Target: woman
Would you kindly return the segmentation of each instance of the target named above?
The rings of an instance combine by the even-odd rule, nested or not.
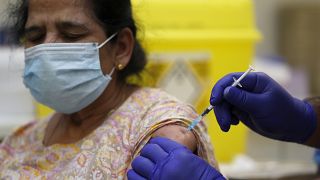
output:
[[[25,68],[23,79],[26,86],[37,101],[54,109],[56,113],[44,120],[30,123],[20,128],[4,140],[0,147],[0,172],[1,178],[13,178],[32,179],[40,177],[51,179],[79,178],[84,179],[124,179],[131,163],[151,137],[162,136],[178,142],[184,145],[213,165],[215,164],[210,142],[203,124],[198,127],[193,133],[184,131],[187,123],[194,119],[197,115],[191,107],[177,100],[159,89],[143,88],[126,82],[126,77],[137,74],[144,69],[146,61],[144,52],[136,38],[137,29],[132,16],[130,0],[19,0],[15,13],[16,21],[16,29],[20,38],[24,40],[25,52]]]

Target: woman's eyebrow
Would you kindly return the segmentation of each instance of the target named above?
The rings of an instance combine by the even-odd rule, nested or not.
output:
[[[27,34],[33,32],[38,32],[43,30],[44,29],[38,26],[31,26],[29,27],[25,27],[24,30],[24,34]]]
[[[85,25],[87,24],[74,22],[66,21],[62,21],[64,22],[59,22],[55,25],[59,28],[58,29],[65,31],[72,30],[80,30],[84,32],[89,32],[89,28]]]

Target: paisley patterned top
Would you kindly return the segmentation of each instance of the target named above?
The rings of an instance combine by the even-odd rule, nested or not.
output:
[[[142,88],[132,94],[119,108],[106,118],[103,124],[83,139],[73,144],[55,144],[46,148],[42,143],[46,126],[50,118],[45,120],[32,122],[20,128],[11,135],[7,137],[0,146],[0,179],[126,179],[126,174],[134,157],[138,155],[140,150],[150,138],[153,132],[159,128],[169,124],[177,124],[184,126],[197,116],[197,115],[192,107],[179,101],[175,98],[158,89],[148,88]],[[197,150],[199,155],[211,164],[216,167],[211,143],[207,134],[205,125],[203,123],[194,130],[198,145]]]

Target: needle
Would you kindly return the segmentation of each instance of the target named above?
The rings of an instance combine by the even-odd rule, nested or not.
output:
[[[190,131],[200,122],[203,118],[204,117],[215,107],[211,105],[205,109],[202,114],[192,121],[192,122],[189,126],[187,130]],[[242,87],[241,83],[240,85],[241,80],[243,80],[250,72],[254,71],[254,68],[251,66],[249,66],[249,68],[245,73],[241,75],[239,79],[234,78],[234,83],[230,86],[234,87],[238,86]]]

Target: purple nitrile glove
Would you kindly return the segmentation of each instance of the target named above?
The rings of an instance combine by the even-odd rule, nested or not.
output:
[[[205,161],[191,152],[188,148],[176,142],[166,138],[157,137],[150,140],[143,148],[140,155],[133,160],[132,165],[132,169],[128,171],[127,175],[129,180],[172,180],[225,180],[225,178],[215,169],[211,166]]]
[[[228,131],[231,125],[236,125],[239,121],[239,120],[252,130],[262,135],[270,138],[279,140],[299,143],[303,143],[312,135],[315,130],[317,125],[315,112],[310,104],[293,97],[275,81],[264,73],[252,73],[246,76],[241,82],[242,88],[236,87],[231,87],[234,78],[238,79],[243,73],[232,73],[219,80],[213,88],[211,96],[210,103],[214,106],[214,110],[219,124],[223,131]]]

